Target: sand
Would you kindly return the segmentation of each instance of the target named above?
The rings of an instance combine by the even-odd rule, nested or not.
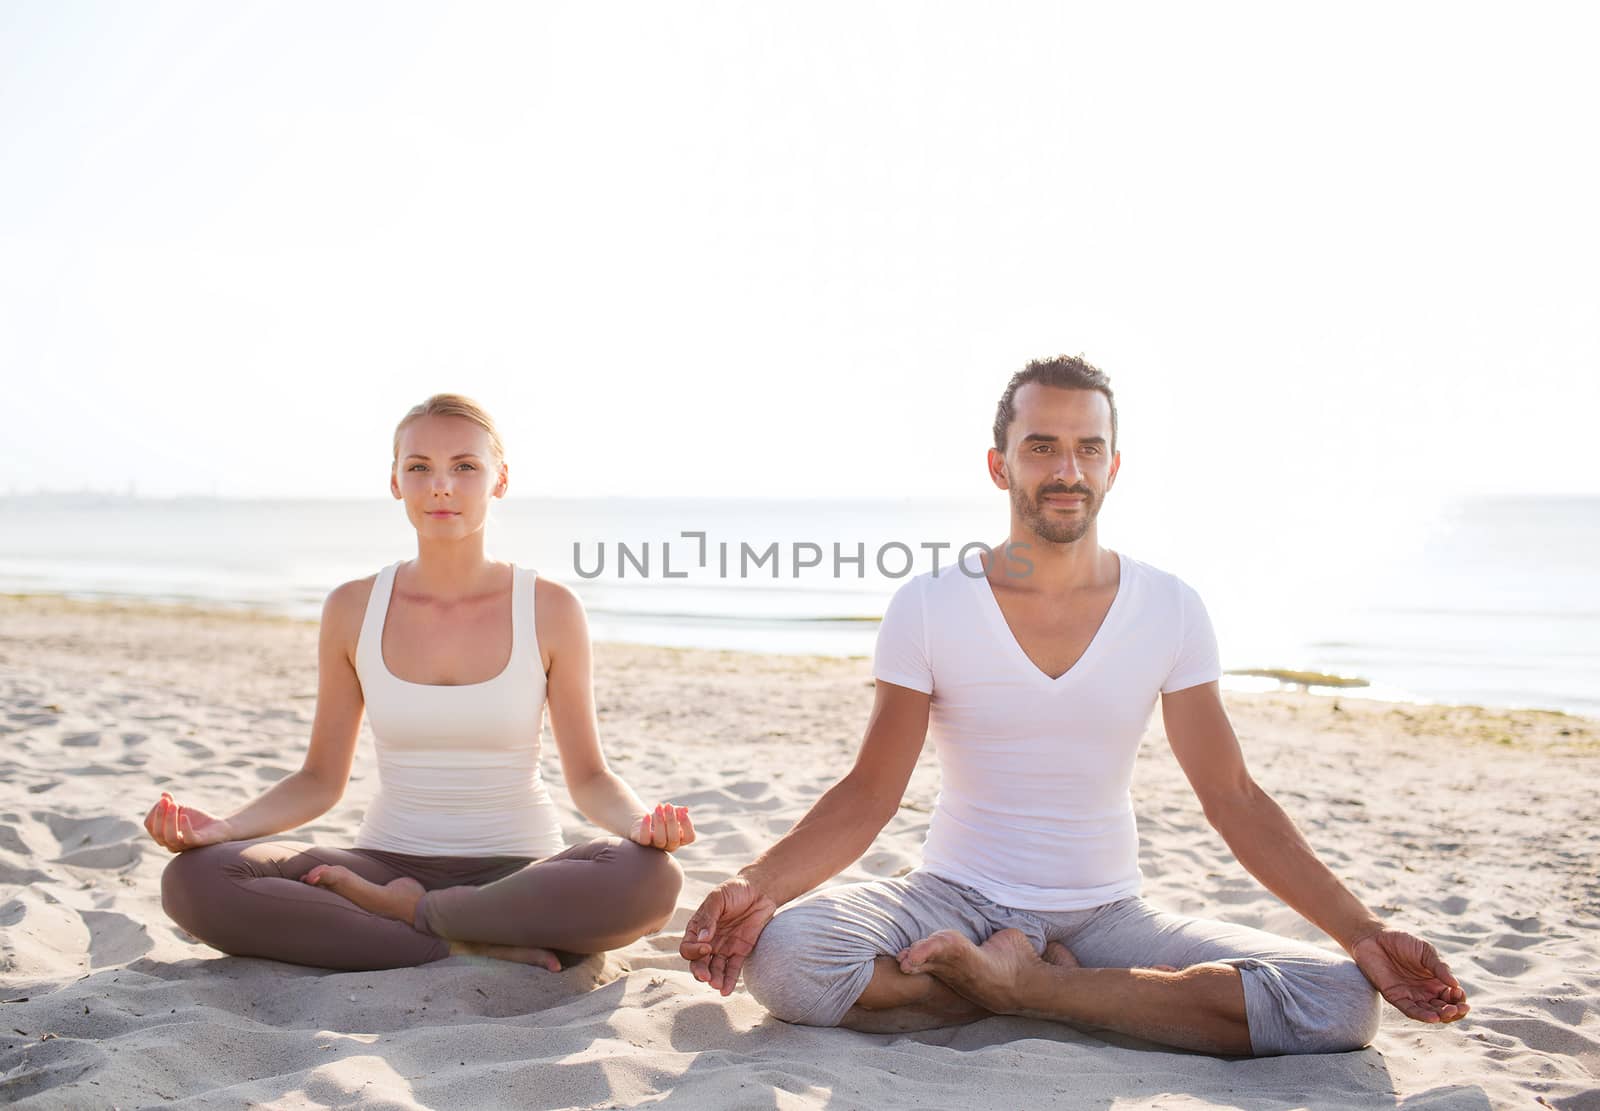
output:
[[[299,764],[314,707],[315,625],[254,616],[37,598],[2,598],[0,614],[0,1101],[27,1107],[195,1106],[606,1107],[659,1103],[694,1108],[1348,1107],[1373,1108],[1600,1107],[1600,834],[1591,816],[1600,770],[1600,722],[1549,713],[1393,705],[1290,693],[1230,696],[1229,705],[1255,775],[1280,800],[1328,862],[1372,907],[1437,943],[1469,991],[1474,1013],[1452,1027],[1424,1027],[1388,1010],[1374,1046],[1353,1054],[1256,1060],[1217,1060],[1032,1020],[996,1018],[959,1028],[896,1036],[791,1027],[768,1018],[742,989],[725,1001],[692,978],[676,953],[679,929],[705,892],[788,828],[851,761],[872,695],[867,662],[605,645],[597,651],[597,693],[607,754],[646,800],[669,799],[693,808],[702,839],[679,854],[688,879],[666,932],[558,974],[465,956],[401,972],[331,973],[220,954],[186,936],[161,913],[158,880],[169,855],[146,837],[139,822],[162,788],[216,812],[234,807]],[[1208,827],[1155,721],[1140,758],[1136,786],[1147,896],[1166,906],[1330,943],[1247,876]],[[839,882],[899,874],[916,863],[939,777],[926,755],[896,819]],[[348,845],[375,784],[366,727],[353,781],[340,806],[296,835]],[[545,767],[570,841],[598,834],[570,806],[553,759]]]

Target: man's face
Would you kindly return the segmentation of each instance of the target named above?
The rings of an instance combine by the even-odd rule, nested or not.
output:
[[[1027,383],[1014,396],[1015,416],[1009,428],[1003,459],[991,450],[991,473],[997,484],[1009,491],[1016,518],[1043,541],[1063,544],[1076,542],[1091,530],[1105,496],[1114,482],[1120,459],[1111,449],[1111,412],[1108,400],[1098,390],[1070,389]]]

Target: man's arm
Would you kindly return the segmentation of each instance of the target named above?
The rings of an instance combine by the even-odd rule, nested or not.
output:
[[[1321,862],[1289,817],[1251,777],[1220,697],[1219,684],[1212,682],[1162,696],[1163,717],[1169,744],[1200,801],[1206,817],[1245,868],[1269,890],[1347,949],[1362,935],[1383,929],[1383,923]]]
[[[758,859],[712,891],[686,925],[680,952],[696,976],[727,994],[734,989],[742,964],[777,907],[811,890],[858,859],[896,812],[926,737],[931,699],[928,694],[880,681],[863,741],[852,770],[821,796],[800,821]]]
[[[1431,945],[1405,933],[1387,928],[1320,860],[1289,817],[1249,774],[1237,739],[1222,704],[1218,682],[1211,682],[1162,696],[1163,718],[1171,747],[1201,803],[1206,816],[1240,862],[1267,889],[1338,942],[1389,1001],[1409,1016],[1425,1022],[1451,1021],[1466,1014],[1465,994]]]

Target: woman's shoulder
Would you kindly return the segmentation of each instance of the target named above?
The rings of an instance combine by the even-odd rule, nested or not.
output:
[[[582,602],[570,587],[555,580],[539,576],[535,579],[534,592],[535,613],[565,620],[581,618],[583,614]]]
[[[381,571],[367,576],[342,583],[329,592],[324,602],[323,613],[324,622],[331,618],[345,625],[352,620],[359,624]]]

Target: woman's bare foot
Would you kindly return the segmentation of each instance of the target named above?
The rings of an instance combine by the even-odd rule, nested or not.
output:
[[[556,953],[548,949],[499,945],[486,943],[450,941],[450,955],[473,955],[520,963],[543,968],[551,972],[561,972],[560,961]]]
[[[419,882],[409,877],[402,877],[382,886],[366,880],[345,867],[336,865],[318,865],[300,877],[307,884],[328,888],[358,906],[377,914],[413,924],[416,906],[425,890]]]

